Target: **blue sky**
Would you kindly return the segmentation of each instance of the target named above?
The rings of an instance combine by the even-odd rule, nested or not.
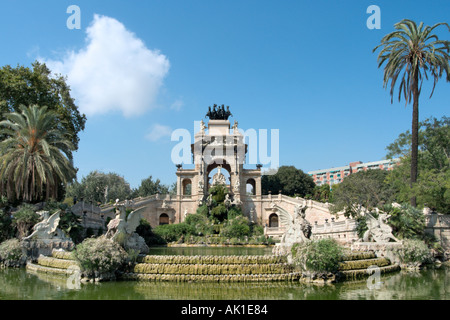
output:
[[[67,74],[78,106],[87,116],[86,130],[80,134],[79,150],[74,154],[75,166],[79,168],[78,180],[93,170],[119,173],[134,187],[138,187],[141,180],[151,175],[167,184],[176,182],[175,165],[171,159],[171,151],[178,142],[171,140],[170,133],[179,127],[194,131],[194,121],[203,120],[209,105],[228,105],[241,129],[279,129],[279,165],[293,165],[305,172],[324,168],[342,166],[354,161],[376,161],[385,158],[385,147],[411,126],[411,106],[395,100],[391,105],[389,93],[382,85],[382,70],[377,68],[377,56],[372,50],[384,35],[392,31],[394,23],[407,18],[430,25],[449,21],[450,4],[449,0],[435,1],[299,1],[265,1],[261,0],[219,1],[194,0],[136,1],[54,1],[1,1],[0,6],[0,65],[29,65],[37,59],[46,62],[54,71]],[[450,84],[441,79],[432,98],[428,99],[430,84],[424,86],[420,104],[420,120],[448,115]],[[370,15],[366,11],[371,4],[381,8],[381,29],[367,29],[366,22]],[[80,7],[81,29],[68,29],[66,22],[71,15],[65,11],[73,3]],[[443,27],[436,31],[443,39],[450,40],[450,33]]]

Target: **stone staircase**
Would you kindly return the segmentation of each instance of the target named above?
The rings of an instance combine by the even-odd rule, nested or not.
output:
[[[346,254],[344,260],[340,264],[339,270],[340,274],[342,280],[356,280],[365,278],[369,276],[373,272],[369,272],[369,267],[375,266],[380,272],[380,274],[383,274],[400,270],[400,266],[397,264],[391,264],[388,258],[382,257],[377,257],[373,251],[368,251],[364,252],[351,252]]]
[[[31,271],[38,272],[53,274],[65,275],[69,275],[73,274],[74,270],[73,268],[77,268],[78,264],[72,256],[71,252],[52,250],[52,256],[42,256],[38,257],[36,263],[31,262],[27,262],[26,269]]]
[[[287,262],[286,258],[272,255],[260,256],[253,255],[245,256],[187,256],[175,255],[171,256],[153,255],[138,256],[136,263],[128,271],[121,274],[119,278],[123,280],[157,281],[194,282],[260,282],[283,281],[299,281],[304,278],[301,272],[297,271]],[[376,266],[381,274],[401,270],[397,264],[391,264],[389,260],[383,257],[379,258],[372,252],[352,252],[347,254],[340,264],[338,281],[357,280],[371,276],[367,269],[372,266]],[[71,275],[78,266],[71,253],[57,250],[53,250],[51,257],[40,256],[35,263],[27,263],[27,270],[52,274]]]
[[[298,280],[301,274],[293,270],[292,266],[288,264],[285,258],[273,256],[188,256],[152,256],[151,255],[138,257],[138,262],[131,271],[122,275],[122,279],[131,280],[172,281],[177,281],[182,282],[186,281],[231,282],[257,282],[280,281],[293,281]]]

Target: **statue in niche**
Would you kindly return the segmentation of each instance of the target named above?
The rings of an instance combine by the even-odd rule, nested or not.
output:
[[[116,203],[116,217],[109,222],[107,226],[108,229],[105,235],[106,238],[113,240],[119,243],[126,249],[132,249],[137,251],[140,253],[148,253],[149,249],[145,242],[145,240],[135,232],[136,229],[139,225],[142,218],[140,213],[144,211],[145,207],[142,207],[131,212],[127,217],[125,205]]]
[[[232,204],[232,199],[231,201],[230,197],[228,193],[225,195],[224,204],[228,209]]]
[[[218,172],[213,176],[213,180],[212,185],[226,185],[226,180],[225,176],[221,173],[222,166],[218,166]]]
[[[241,206],[242,204],[242,202],[236,197],[235,196],[233,202],[232,200],[232,205],[237,206]]]
[[[28,240],[35,239],[39,240],[48,239],[59,239],[63,240],[67,239],[63,231],[60,229],[58,227],[60,219],[60,210],[49,216],[49,211],[44,211],[36,212],[42,217],[42,221],[39,222],[33,226],[33,232],[28,236],[23,238],[23,240]]]
[[[209,194],[206,200],[206,205],[209,207],[211,207],[213,203],[212,194]]]
[[[204,185],[202,180],[199,180],[198,183],[198,189],[199,191],[203,191]]]
[[[255,208],[252,207],[249,213],[249,219],[251,223],[254,223],[256,215],[256,211]]]
[[[234,186],[234,190],[237,192],[239,192],[240,188],[240,184],[239,177],[238,180],[237,178]]]
[[[367,212],[365,213],[368,230],[364,233],[362,241],[367,242],[373,241],[379,243],[385,243],[391,240],[395,242],[399,241],[392,233],[392,228],[386,223],[390,216],[386,213],[379,212],[377,220],[371,213]]]

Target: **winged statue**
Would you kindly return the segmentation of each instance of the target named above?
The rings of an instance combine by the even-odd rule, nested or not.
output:
[[[392,228],[386,223],[390,216],[386,213],[379,212],[377,220],[371,213],[367,212],[365,213],[368,230],[364,233],[362,241],[367,242],[372,241],[380,243],[389,242],[389,240],[392,240],[396,242],[400,241],[392,234]]]
[[[141,213],[144,211],[145,207],[138,208],[130,213],[127,218],[126,209],[126,205],[120,204],[116,201],[116,217],[109,222],[107,226],[106,238],[116,241],[123,244],[126,248],[136,249],[142,253],[146,253],[148,251],[148,247],[145,243],[144,239],[135,232],[140,223],[142,217]]]
[[[118,205],[118,210],[116,210],[116,215],[115,219],[112,219],[108,224],[108,230],[106,234],[107,237],[114,240],[120,233],[131,234],[136,230],[140,223],[141,218],[141,213],[145,207],[142,207],[133,211],[126,218],[126,209],[124,205]]]
[[[50,239],[57,238],[64,239],[65,237],[63,232],[58,227],[60,219],[60,210],[59,210],[51,215],[49,215],[49,211],[44,211],[36,212],[42,216],[42,220],[33,226],[33,232],[28,236],[23,238],[23,240],[38,239]]]
[[[289,214],[286,210],[275,204],[272,206],[277,212],[279,216],[281,224],[286,227],[286,231],[283,235],[279,244],[274,247],[273,252],[276,255],[289,255],[291,250],[292,246],[296,243],[308,242],[311,235],[311,226],[309,222],[305,219],[305,213],[307,208],[305,200],[302,205],[296,205],[294,211],[294,215]]]
[[[276,205],[278,210],[281,223],[283,225],[286,227],[286,231],[281,239],[281,243],[297,243],[301,242],[308,241],[311,234],[311,226],[309,222],[305,219],[305,212],[307,208],[305,201],[302,205],[296,205],[294,211],[294,215],[289,214],[286,210]]]

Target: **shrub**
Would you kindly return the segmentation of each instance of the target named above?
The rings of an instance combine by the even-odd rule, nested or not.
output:
[[[294,245],[292,249],[293,261],[296,266],[305,271],[322,272],[337,272],[339,268],[339,263],[343,258],[343,249],[334,239],[320,239],[318,240],[314,240],[299,244]]]
[[[160,236],[154,233],[149,222],[145,219],[141,219],[140,221],[140,225],[136,228],[136,233],[140,235],[148,246],[162,244],[166,243],[165,242]]]
[[[0,209],[0,242],[1,242],[13,237],[14,233],[14,229],[12,225],[12,220],[10,214],[3,209]]]
[[[392,216],[389,219],[389,223],[393,229],[393,234],[400,238],[406,239],[421,238],[423,235],[425,227],[425,217],[422,211],[408,204],[404,204],[399,208],[395,208],[390,206],[386,206],[385,210]]]
[[[14,214],[13,224],[16,226],[18,233],[18,237],[21,238],[27,236],[29,229],[33,226],[39,221],[40,217],[35,211],[35,206],[28,204],[22,204],[19,208]]]
[[[228,221],[226,225],[222,228],[221,233],[224,236],[230,238],[242,238],[250,235],[250,228],[248,218],[241,216],[239,216],[234,219],[229,221]]]
[[[174,224],[160,225],[155,228],[154,229],[154,233],[165,241],[167,242],[171,242],[179,240],[182,236],[186,236],[188,235],[195,234],[195,231],[193,227],[184,222],[182,223]]]
[[[26,264],[26,255],[23,253],[21,245],[18,239],[11,239],[7,240],[0,244],[0,263],[5,266],[10,267],[20,267]]]
[[[207,217],[201,214],[190,214],[185,218],[185,223],[190,226],[190,231],[193,232],[192,235],[207,235],[212,233],[212,227],[210,222],[207,218]]]
[[[127,260],[127,254],[119,244],[111,240],[104,237],[100,237],[98,238],[90,238],[86,239],[81,243],[77,245],[74,254],[75,259],[79,262],[81,268],[84,274],[91,278],[95,277],[95,278],[113,274]]]
[[[239,216],[242,216],[242,211],[239,207],[233,206],[232,207],[228,209],[227,219],[230,220],[235,218]]]
[[[228,212],[226,208],[223,204],[219,204],[221,205],[218,205],[211,210],[211,215],[213,219],[220,222],[225,220],[227,218]]]
[[[199,207],[198,208],[196,212],[198,214],[202,215],[206,217],[208,217],[209,213],[209,210],[207,205],[206,204]]]
[[[399,258],[401,262],[409,267],[418,267],[423,264],[431,261],[432,257],[431,252],[427,245],[423,241],[416,239],[405,239],[401,248],[397,249],[395,252]]]
[[[217,203],[223,203],[226,195],[227,193],[227,187],[223,185],[217,185],[212,187],[211,187],[209,191],[212,196],[212,199]]]

